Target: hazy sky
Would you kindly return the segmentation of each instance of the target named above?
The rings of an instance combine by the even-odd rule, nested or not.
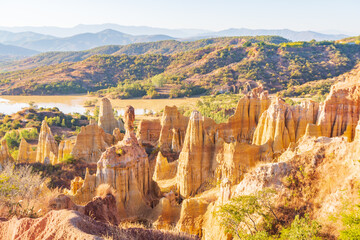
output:
[[[136,26],[143,25],[156,27],[175,28],[197,28],[215,30],[230,28],[251,28],[276,29],[287,28],[295,30],[314,30],[319,31],[334,30],[354,34],[360,34],[360,0],[270,0],[180,0],[176,1],[168,0],[130,0],[126,1],[120,0],[0,0],[0,26],[55,26],[70,27],[80,24],[91,24],[112,23]]]

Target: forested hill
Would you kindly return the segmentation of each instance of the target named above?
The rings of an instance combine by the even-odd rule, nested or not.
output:
[[[254,43],[261,42],[277,44],[289,42],[287,39],[276,36],[259,36],[257,37],[229,37],[205,39],[201,40],[184,42],[184,41],[169,40],[153,42],[129,44],[130,45],[111,45],[99,47],[90,50],[82,51],[58,52],[47,52],[25,59],[4,64],[0,64],[0,71],[7,71],[22,70],[42,66],[50,65],[65,62],[78,62],[95,55],[107,54],[115,56],[125,54],[130,55],[153,54],[162,54],[166,55],[213,46],[222,47],[230,45],[241,45],[248,41]]]
[[[113,47],[109,54],[95,55],[77,62],[67,62],[29,69],[3,73],[0,74],[0,86],[2,94],[64,94],[83,93],[101,90],[98,94],[121,98],[149,96],[147,97],[177,97],[208,93],[216,91],[232,91],[237,92],[245,87],[251,82],[263,83],[266,89],[275,92],[316,80],[331,78],[349,71],[360,61],[360,45],[354,44],[339,44],[332,42],[296,42],[292,43],[284,41],[277,43],[269,41],[260,41],[255,38],[222,38],[197,41],[190,47],[189,43],[177,43],[169,49],[142,48],[135,51],[133,45],[118,49]],[[123,53],[133,48],[133,55]],[[281,41],[281,38],[272,38]],[[169,44],[174,42],[165,42]]]

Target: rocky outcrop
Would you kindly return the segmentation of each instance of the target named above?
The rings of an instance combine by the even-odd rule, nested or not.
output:
[[[178,162],[177,160],[170,163],[168,162],[167,158],[163,156],[161,152],[159,152],[156,159],[155,170],[153,175],[153,179],[156,181],[167,179],[170,179],[175,177],[177,172],[177,168]]]
[[[216,165],[213,160],[215,151],[216,132],[215,123],[212,119],[204,117],[198,112],[194,111],[191,115],[187,129],[182,151],[179,156],[177,179],[178,188],[181,196],[186,197],[195,195],[202,184],[207,181],[215,169]]]
[[[68,140],[62,140],[59,145],[58,150],[58,162],[56,163],[59,163],[64,159],[69,156],[70,156],[75,144],[75,141],[71,139],[66,139]]]
[[[320,106],[319,115],[316,125],[310,125],[308,131],[309,135],[317,136],[334,137],[343,135],[347,137],[350,142],[354,139],[356,126],[359,120],[360,108],[360,84],[357,78],[333,85],[329,94],[324,103]]]
[[[126,132],[123,140],[115,146],[109,148],[102,154],[101,158],[98,162],[98,167],[96,175],[96,183],[99,184],[107,183],[117,191],[119,204],[121,204],[120,209],[124,210],[127,216],[131,216],[137,214],[141,214],[140,210],[147,207],[148,205],[146,197],[150,195],[151,189],[151,178],[148,157],[144,149],[139,145],[134,132],[134,124],[135,116],[133,107],[129,106],[126,110],[125,115],[125,128]]]
[[[241,98],[238,103],[234,115],[229,118],[228,122],[220,125],[220,129],[222,129],[222,136],[226,142],[239,141],[239,142],[244,141],[250,143],[253,137],[253,134],[257,125],[261,115],[269,106],[271,101],[268,97],[268,91],[263,91],[262,87],[256,88],[250,93]]]
[[[1,142],[0,151],[0,166],[4,164],[5,162],[9,161],[13,161],[13,159],[9,151],[6,140],[4,138]]]
[[[176,106],[170,107],[166,106],[164,110],[163,115],[161,121],[161,126],[162,126],[159,138],[159,142],[160,150],[167,158],[173,160],[177,159],[178,155],[182,148],[188,123],[189,118],[182,115],[178,110]]]
[[[48,164],[53,164],[57,163],[58,149],[58,145],[54,138],[52,133],[51,130],[47,124],[48,123],[44,120],[42,123],[42,125],[40,130],[37,148],[36,157],[36,162],[38,162]]]
[[[115,128],[119,128],[120,130],[124,130],[124,128],[122,122],[115,119],[111,103],[109,99],[105,98],[104,97],[101,101],[99,113],[99,117],[98,124],[106,133],[112,134]]]
[[[81,130],[76,139],[75,144],[71,153],[75,159],[83,160],[90,163],[94,163],[99,160],[101,155],[106,149],[110,145],[106,141],[106,134],[102,128],[95,124],[90,125],[81,127]]]
[[[119,141],[123,140],[124,136],[124,133],[121,132],[119,128],[115,128],[113,132],[114,144],[118,143]]]
[[[216,150],[216,160],[217,164],[216,173],[216,178],[218,182],[225,178],[229,180],[232,184],[236,184],[240,182],[243,178],[244,174],[254,167],[259,161],[265,161],[272,158],[272,153],[267,145],[259,146],[254,145],[246,143],[235,142],[229,143],[220,140],[217,144],[221,147]]]
[[[159,119],[155,119],[153,120],[141,120],[138,126],[138,130],[137,134],[139,142],[143,145],[147,145],[156,146],[160,136],[161,127],[161,123]]]
[[[32,163],[36,162],[36,150],[33,150],[33,146],[27,142],[24,138],[22,138],[20,143],[18,156],[17,158],[17,162],[20,163]]]
[[[174,234],[158,230],[138,228],[133,228],[121,229],[116,226],[112,226],[102,222],[97,221],[87,216],[76,211],[62,210],[57,211],[51,211],[44,216],[39,218],[24,218],[18,219],[15,217],[8,221],[0,221],[0,239],[5,240],[19,240],[24,239],[41,240],[45,239],[60,240],[67,239],[80,240],[84,239],[89,240],[97,240],[107,238],[116,240],[129,239],[139,239],[160,240],[173,239],[173,238],[186,240],[197,239],[195,236],[184,236],[179,234],[174,236]]]
[[[74,201],[79,202],[87,200],[90,196],[94,196],[96,187],[102,184],[107,184],[116,190],[117,196],[118,212],[121,217],[140,216],[144,214],[150,209],[151,199],[151,195],[154,189],[154,185],[151,179],[149,165],[148,157],[144,149],[139,144],[134,132],[134,124],[135,116],[133,107],[129,106],[125,113],[125,126],[126,132],[123,140],[116,145],[106,149],[97,164],[97,170],[96,175],[91,175],[87,172],[82,187],[76,190],[72,189],[69,193],[72,194]]]
[[[271,146],[273,153],[278,154],[282,152],[292,143],[294,143],[305,134],[307,124],[316,122],[318,107],[317,103],[310,101],[304,103],[300,106],[293,107],[288,105],[280,98],[275,98],[270,106],[261,116],[253,137],[253,144],[259,145],[268,144]]]
[[[191,234],[197,235],[202,238],[202,224],[204,220],[204,216],[207,210],[209,203],[206,201],[202,199],[196,198],[188,198],[190,199],[185,199],[182,204],[180,218],[176,226],[176,228],[182,232],[185,232]]]

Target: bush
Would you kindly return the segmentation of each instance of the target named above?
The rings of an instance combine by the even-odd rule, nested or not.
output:
[[[65,155],[63,159],[60,160],[61,163],[69,164],[73,164],[77,161],[76,160],[71,154],[66,154],[68,155]]]
[[[342,222],[345,227],[345,229],[340,232],[340,236],[339,239],[347,239],[345,240],[352,239],[360,239],[360,204],[355,204],[357,205],[353,205],[343,213],[342,214]]]
[[[308,215],[306,215],[302,218],[299,217],[299,215],[296,215],[290,227],[282,229],[281,234],[281,239],[292,240],[297,240],[322,239],[318,236],[321,228],[320,224],[315,221],[311,220]]]
[[[225,227],[225,231],[241,239],[261,239],[261,236],[267,235],[265,230],[275,221],[279,221],[273,209],[271,200],[275,193],[275,191],[271,189],[267,189],[260,191],[257,194],[240,196],[230,199],[230,202],[221,206],[214,214],[219,218],[221,225]],[[262,221],[260,224],[257,220],[257,216],[262,216]],[[255,236],[260,238],[250,238]]]

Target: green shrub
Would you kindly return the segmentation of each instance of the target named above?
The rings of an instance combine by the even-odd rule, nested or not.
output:
[[[306,215],[302,218],[299,217],[299,215],[296,215],[290,227],[282,229],[281,232],[281,239],[288,240],[300,240],[321,239],[319,236],[319,232],[321,228],[320,224],[315,221],[311,220],[308,215]]]
[[[69,154],[66,154],[63,158],[63,159],[60,160],[61,163],[69,164],[73,164],[77,161],[76,160],[73,156],[74,155]]]

